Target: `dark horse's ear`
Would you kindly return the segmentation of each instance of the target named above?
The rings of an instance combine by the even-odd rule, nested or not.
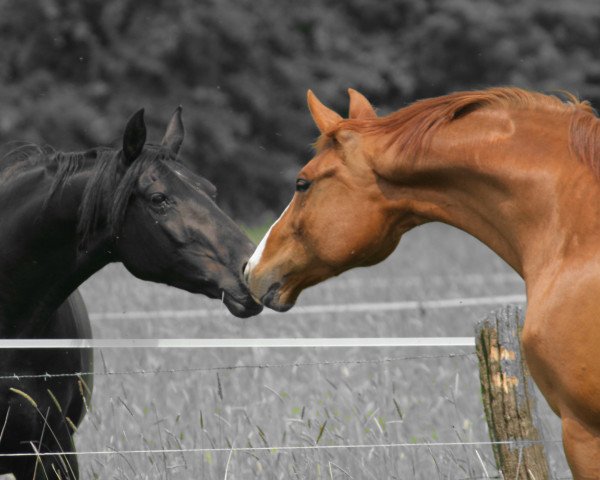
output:
[[[129,120],[125,128],[123,139],[123,155],[125,164],[130,165],[142,152],[146,139],[146,128],[144,120],[144,109],[142,108],[133,115]]]
[[[182,120],[182,107],[178,106],[169,122],[164,136],[162,140],[161,145],[168,147],[177,155],[184,139],[185,131]]]

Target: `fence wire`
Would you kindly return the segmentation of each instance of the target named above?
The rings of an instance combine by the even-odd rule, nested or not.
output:
[[[110,370],[106,368],[100,371],[30,374],[8,374],[0,375],[0,380],[45,379],[71,377],[102,376],[141,375],[152,375],[182,373],[196,373],[256,369],[303,367],[327,366],[367,365],[380,364],[409,360],[423,360],[447,358],[476,357],[476,352],[465,352],[463,353],[456,353],[429,355],[417,355],[356,360],[340,360],[305,362],[273,363],[267,363],[242,365],[200,367],[190,367],[167,369]]]
[[[434,447],[438,448],[463,447],[467,446],[474,447],[479,446],[512,445],[519,449],[535,445],[560,443],[562,440],[511,440],[509,441],[484,441],[462,442],[436,442],[432,443],[426,442],[402,443],[339,445],[313,445],[283,446],[257,447],[223,447],[201,448],[161,449],[115,450],[108,450],[73,452],[35,452],[1,453],[0,457],[37,457],[63,455],[65,456],[104,455],[147,454],[213,453],[262,452],[276,453],[289,451],[361,449],[408,448]]]

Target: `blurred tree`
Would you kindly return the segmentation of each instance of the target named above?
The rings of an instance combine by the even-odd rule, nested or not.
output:
[[[279,209],[291,198],[295,170],[310,157],[310,143],[316,135],[305,106],[305,92],[309,88],[342,113],[347,109],[346,87],[361,89],[385,113],[418,98],[448,93],[455,90],[507,84],[545,90],[567,89],[600,104],[600,59],[595,50],[600,41],[600,11],[595,0],[582,0],[570,3],[557,0],[398,0],[391,2],[352,0],[285,2],[274,0],[28,0],[4,0],[0,2],[0,141],[21,140],[49,143],[61,149],[77,149],[118,139],[126,118],[140,106],[146,106],[153,139],[159,139],[166,120],[176,105],[183,104],[187,133],[183,154],[220,188],[220,203],[232,214],[248,222],[258,222]]]

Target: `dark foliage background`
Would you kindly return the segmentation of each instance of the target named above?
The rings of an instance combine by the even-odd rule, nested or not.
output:
[[[262,222],[291,198],[294,173],[310,156],[310,145],[316,134],[305,106],[306,89],[312,88],[324,101],[345,113],[347,106],[346,87],[354,87],[366,94],[384,113],[419,98],[492,85],[507,84],[549,91],[566,88],[600,106],[600,8],[596,0],[400,0],[392,1],[352,0],[77,0],[0,0],[0,143],[15,140],[33,141],[69,151],[118,140],[127,117],[144,105],[153,140],[158,141],[168,117],[178,104],[182,104],[188,134],[184,146],[186,156],[197,163],[203,174],[219,186],[221,206],[244,222]]]

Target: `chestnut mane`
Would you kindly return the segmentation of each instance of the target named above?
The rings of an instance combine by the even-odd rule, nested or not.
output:
[[[424,150],[432,137],[442,127],[460,117],[480,108],[491,107],[511,109],[535,109],[570,116],[570,148],[576,157],[591,167],[596,174],[600,176],[600,122],[589,102],[580,100],[570,93],[564,93],[565,102],[555,95],[548,95],[511,87],[499,87],[479,91],[457,92],[444,96],[421,100],[384,117],[368,119],[346,119],[339,123],[335,129],[323,136],[317,143],[317,148],[321,147],[326,139],[342,128],[360,131],[366,134],[393,134],[389,147],[393,146],[410,158],[414,157]]]

